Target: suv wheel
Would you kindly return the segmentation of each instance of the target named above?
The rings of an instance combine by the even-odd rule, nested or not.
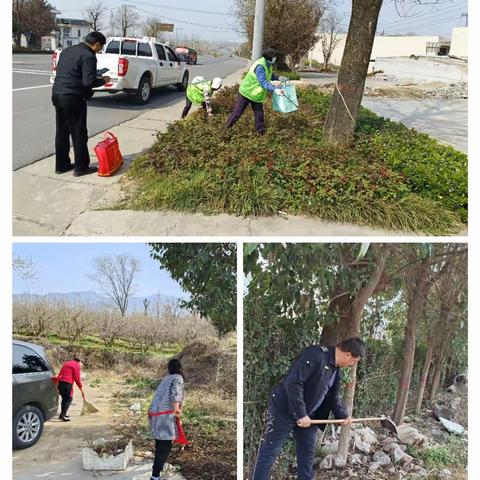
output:
[[[17,449],[22,449],[27,448],[35,444],[42,435],[44,423],[44,418],[42,413],[36,406],[23,406],[15,416],[13,420],[13,447]]]
[[[141,79],[139,85],[136,96],[136,103],[143,105],[148,103],[150,99],[152,90],[150,80],[148,76],[144,75]]]
[[[184,90],[185,92],[188,86],[189,76],[189,74],[187,70],[183,75],[182,82],[176,85],[178,90],[183,92]]]

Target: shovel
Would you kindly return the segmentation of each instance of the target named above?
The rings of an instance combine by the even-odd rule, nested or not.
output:
[[[381,423],[382,427],[397,435],[398,433],[396,424],[389,418],[385,416],[375,417],[360,418],[352,419],[352,423],[359,423],[377,421]],[[346,421],[342,419],[337,420],[331,419],[333,420],[312,420],[310,424],[342,424]]]
[[[87,415],[98,412],[99,410],[94,404],[85,400],[83,402],[82,408],[81,415]]]

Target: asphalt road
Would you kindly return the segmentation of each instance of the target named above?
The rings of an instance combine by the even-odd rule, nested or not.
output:
[[[55,118],[51,100],[50,67],[51,55],[38,55],[18,54],[13,56],[13,170],[18,169],[54,153]],[[122,93],[118,94],[98,93],[89,101],[88,118],[89,137],[97,134],[109,128],[134,118],[146,110],[165,106],[183,97],[185,93],[179,92],[174,86],[154,91],[150,104],[143,106],[136,105],[131,97]],[[225,77],[245,65],[245,59],[224,57],[219,58],[199,56],[199,65],[189,66],[191,79],[198,74],[210,79],[216,76]]]

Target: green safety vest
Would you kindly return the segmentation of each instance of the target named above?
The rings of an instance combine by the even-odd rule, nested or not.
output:
[[[259,103],[264,103],[267,99],[268,95],[268,91],[261,86],[255,74],[255,70],[258,65],[262,65],[265,69],[267,81],[271,81],[273,72],[273,67],[267,65],[266,59],[262,57],[253,64],[240,85],[240,94],[253,101]]]
[[[195,84],[190,84],[187,89],[187,96],[190,101],[194,104],[202,104],[205,100],[204,94],[205,84],[209,88],[211,93],[212,87],[212,81],[203,81]]]

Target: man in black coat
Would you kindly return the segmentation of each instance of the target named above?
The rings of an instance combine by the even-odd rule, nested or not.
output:
[[[310,480],[314,478],[313,465],[318,425],[311,425],[311,419],[328,419],[331,411],[337,419],[345,419],[344,424],[349,424],[351,419],[339,394],[341,382],[341,368],[352,366],[367,354],[364,342],[359,337],[353,337],[342,342],[335,347],[310,346],[303,350],[295,360],[286,376],[273,390],[269,399],[269,408],[264,438],[262,440],[251,480],[268,480],[271,469],[291,431],[296,442],[297,464],[297,480]],[[324,430],[325,425],[319,427]]]
[[[96,54],[101,51],[106,42],[105,36],[99,32],[91,32],[86,37],[84,42],[67,48],[61,52],[56,69],[56,74],[52,92],[52,102],[56,111],[56,135],[55,139],[56,161],[55,171],[60,174],[74,169],[74,177],[96,172],[97,167],[89,167],[90,159],[87,144],[88,140],[87,123],[87,100],[93,96],[93,88],[101,86],[110,81],[108,76],[98,77],[97,72],[97,63]],[[70,146],[70,135],[73,143],[75,163],[71,163],[69,154]]]

